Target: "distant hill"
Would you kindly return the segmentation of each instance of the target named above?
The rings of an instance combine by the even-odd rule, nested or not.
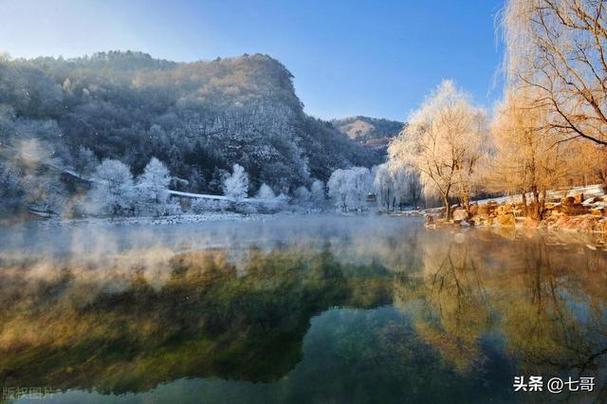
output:
[[[91,166],[91,157],[96,161],[106,158],[118,159],[129,165],[135,174],[139,174],[152,156],[165,162],[174,176],[184,179],[181,183],[184,191],[221,193],[219,178],[236,163],[244,166],[250,177],[253,190],[264,181],[278,192],[289,192],[301,185],[309,185],[315,177],[326,181],[333,170],[354,165],[370,166],[382,160],[379,153],[361,146],[326,122],[306,115],[301,102],[294,91],[291,73],[278,61],[267,55],[258,54],[189,63],[180,63],[155,59],[141,52],[106,52],[74,59],[51,58],[19,59],[0,58],[0,141],[15,145],[33,139],[41,143],[51,156],[66,166],[75,168]]]
[[[384,119],[361,116],[342,118],[331,121],[334,127],[342,133],[346,135],[351,139],[370,149],[385,152],[390,139],[396,136],[401,130],[403,126],[403,122],[395,121]]]

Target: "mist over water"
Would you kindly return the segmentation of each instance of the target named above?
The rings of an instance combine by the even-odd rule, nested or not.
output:
[[[607,377],[607,255],[587,248],[584,242],[564,242],[558,234],[497,233],[487,229],[426,231],[419,219],[372,216],[280,216],[243,221],[221,221],[193,224],[138,225],[91,221],[30,223],[0,229],[0,385],[7,388],[46,387],[50,393],[44,398],[51,402],[406,402],[486,402],[490,397],[497,402],[517,402],[535,398],[583,401],[604,397]],[[595,391],[550,395],[545,392],[522,396],[512,390],[513,375],[595,376]]]

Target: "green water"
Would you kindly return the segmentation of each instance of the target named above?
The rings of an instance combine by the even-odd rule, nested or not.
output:
[[[0,385],[7,401],[27,402],[256,403],[291,402],[345,403],[604,402],[607,397],[607,254],[556,235],[500,234],[487,230],[425,230],[418,219],[379,217],[314,217],[308,216],[238,222],[168,225],[130,225],[80,223],[68,225],[36,224],[0,229]],[[520,375],[564,378],[595,377],[593,392],[513,392],[513,377]]]

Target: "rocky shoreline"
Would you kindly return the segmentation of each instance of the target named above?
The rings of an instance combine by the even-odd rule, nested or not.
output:
[[[471,204],[468,211],[458,206],[454,207],[453,218],[447,221],[444,217],[444,208],[428,209],[420,212],[426,219],[426,227],[431,228],[447,225],[470,226],[526,228],[601,234],[607,235],[607,196],[601,195],[586,197],[581,193],[574,195],[566,196],[559,200],[546,202],[541,211],[541,219],[534,219],[526,214],[531,207],[518,201],[503,201],[489,200]]]

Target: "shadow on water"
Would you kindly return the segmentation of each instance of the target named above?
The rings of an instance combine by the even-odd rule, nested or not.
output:
[[[24,254],[17,242],[0,251],[0,385],[11,390],[42,385],[55,393],[44,398],[56,402],[483,402],[555,401],[582,402],[607,400],[607,255],[578,243],[563,244],[550,235],[498,235],[490,231],[425,231],[416,220],[375,218],[313,219],[295,229],[280,222],[248,223],[239,229],[244,239],[229,244],[234,228],[167,228],[160,239],[143,238],[147,242],[109,243],[111,250],[71,249],[65,254]],[[512,384],[515,374],[566,377],[595,376],[594,392],[514,393]],[[222,246],[209,246],[209,232],[214,240],[227,240]],[[104,243],[112,236],[103,232]]]

